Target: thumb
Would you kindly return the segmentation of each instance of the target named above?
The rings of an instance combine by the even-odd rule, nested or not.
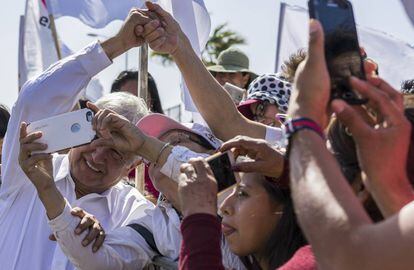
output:
[[[149,11],[155,12],[158,16],[159,16],[168,24],[169,24],[175,21],[172,16],[159,5],[155,3],[148,1],[145,3]]]
[[[309,42],[308,47],[307,64],[316,65],[321,64],[325,65],[325,60],[324,39],[324,35],[322,27],[319,21],[315,20],[316,19],[311,19],[309,25]]]
[[[370,130],[370,127],[358,113],[349,105],[345,102],[341,100],[334,100],[331,106],[337,117],[345,126],[347,126],[354,137],[357,138],[362,135],[366,132]]]

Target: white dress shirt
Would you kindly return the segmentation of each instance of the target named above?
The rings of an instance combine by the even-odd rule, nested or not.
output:
[[[93,76],[111,64],[99,43],[94,43],[79,52],[60,61],[50,67],[38,77],[26,83],[13,107],[7,133],[4,140],[2,156],[2,185],[0,189],[0,269],[17,270],[75,269],[56,243],[47,239],[51,233],[45,211],[34,187],[21,169],[18,163],[19,145],[19,126],[22,121],[31,122],[70,111],[77,102],[82,90]],[[54,177],[57,188],[72,206],[78,206],[95,215],[107,231],[128,224],[130,220],[143,215],[145,211],[155,207],[133,188],[120,183],[101,194],[90,194],[76,200],[73,181],[70,174],[68,156],[56,155],[53,157]]]

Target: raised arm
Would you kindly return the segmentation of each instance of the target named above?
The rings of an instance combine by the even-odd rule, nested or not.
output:
[[[148,3],[147,5],[149,9],[157,14],[163,22],[164,30],[160,30],[155,34],[150,26],[144,32],[145,39],[153,50],[166,53],[170,53],[180,70],[184,78],[190,92],[192,98],[201,114],[217,137],[224,141],[228,140],[238,135],[244,135],[256,138],[265,138],[266,130],[264,125],[251,121],[245,118],[239,113],[230,96],[220,84],[213,78],[192,48],[189,41],[172,16],[156,4]],[[147,32],[153,33],[146,36]]]
[[[316,132],[303,130],[296,133],[291,139],[290,163],[291,175],[291,189],[299,221],[315,253],[320,269],[410,269],[414,260],[412,256],[414,240],[413,234],[414,226],[412,213],[414,205],[408,205],[396,215],[381,223],[373,225],[360,203],[341,173],[338,164],[326,148],[325,142]],[[329,97],[330,82],[324,58],[322,29],[318,22],[311,21],[310,38],[308,57],[298,70],[295,86],[297,90],[291,101],[289,113],[292,118],[307,117],[312,119],[322,127],[326,126],[328,118],[327,109]],[[407,123],[402,113],[398,110],[384,91],[373,86],[370,78],[371,88],[367,90],[360,86],[366,83],[353,79],[352,86],[362,95],[370,99],[368,106],[373,106],[379,115],[380,121],[388,121],[388,125],[384,125],[378,130],[365,123],[363,118],[357,117],[352,120],[359,121],[358,127],[370,130],[373,137],[366,138],[374,142],[375,147],[370,149],[369,155],[383,157],[384,152],[375,152],[385,144],[396,143],[396,129],[402,136],[401,140],[407,140]],[[338,115],[344,112],[344,103],[335,101],[333,108]],[[368,153],[360,150],[364,143],[356,136],[359,158]],[[394,186],[388,186],[388,192],[401,192]],[[393,152],[388,152],[391,148],[385,147],[387,154],[394,157]],[[399,172],[395,175],[400,175],[401,166],[396,168]],[[362,169],[369,174],[366,165]],[[402,157],[404,152],[398,152]],[[375,175],[381,178],[385,175]]]
[[[117,35],[101,43],[96,42],[88,46],[76,53],[54,64],[36,78],[29,81],[25,84],[13,108],[8,128],[8,131],[4,139],[2,159],[2,193],[10,194],[18,190],[19,187],[27,183],[17,161],[19,149],[19,127],[21,122],[29,123],[38,120],[71,111],[78,100],[82,90],[88,83],[92,77],[111,64],[112,59],[123,53],[133,47],[141,45],[143,41],[142,38],[137,38],[135,34],[139,34],[143,30],[142,23],[151,20],[137,11],[132,11],[129,16],[127,21]]]

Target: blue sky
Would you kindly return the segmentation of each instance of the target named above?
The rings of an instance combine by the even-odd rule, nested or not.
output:
[[[251,61],[251,69],[259,74],[274,71],[275,52],[278,21],[278,16],[280,0],[204,0],[211,15],[212,27],[225,22],[229,22],[229,27],[238,32],[246,38],[247,45],[239,47],[249,55]],[[0,96],[0,102],[11,107],[17,97],[17,64],[18,30],[19,15],[24,14],[25,0],[20,0],[8,1],[8,5],[0,10],[0,31],[2,38],[0,49],[2,56],[0,63],[0,79],[1,83]],[[354,0],[353,2],[357,23],[361,25],[387,32],[410,43],[414,44],[414,30],[405,13],[399,0]],[[78,50],[94,40],[86,35],[91,32],[106,36],[112,36],[122,23],[115,21],[105,28],[97,30],[89,28],[73,18],[62,18],[57,21],[58,33],[64,42],[73,50]],[[159,87],[164,108],[180,103],[179,82],[179,71],[173,66],[167,68],[162,67],[160,63],[150,59],[149,70],[155,78]],[[125,57],[121,56],[115,60],[111,67],[99,74],[101,82],[107,91],[112,81],[125,66]],[[137,50],[132,50],[128,56],[130,70],[137,67],[138,55]],[[286,0],[286,2],[293,5],[306,6],[306,0]]]

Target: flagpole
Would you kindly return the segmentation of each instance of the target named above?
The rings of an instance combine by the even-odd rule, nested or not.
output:
[[[148,44],[144,43],[139,50],[139,71],[138,73],[139,77],[138,84],[138,97],[142,98],[149,107],[147,103],[148,91]],[[145,169],[144,164],[140,164],[142,165],[137,166],[135,170],[135,187],[144,195],[145,181],[145,174],[144,176]]]
[[[52,34],[56,50],[57,54],[58,60],[62,59],[62,56],[59,41],[56,28],[55,22],[53,14],[49,14],[50,27]]]
[[[286,5],[288,5],[284,2],[280,2],[280,11],[279,15],[278,32],[276,50],[275,68],[275,72],[278,72],[280,61],[280,53],[282,41],[282,33],[285,15]]]

